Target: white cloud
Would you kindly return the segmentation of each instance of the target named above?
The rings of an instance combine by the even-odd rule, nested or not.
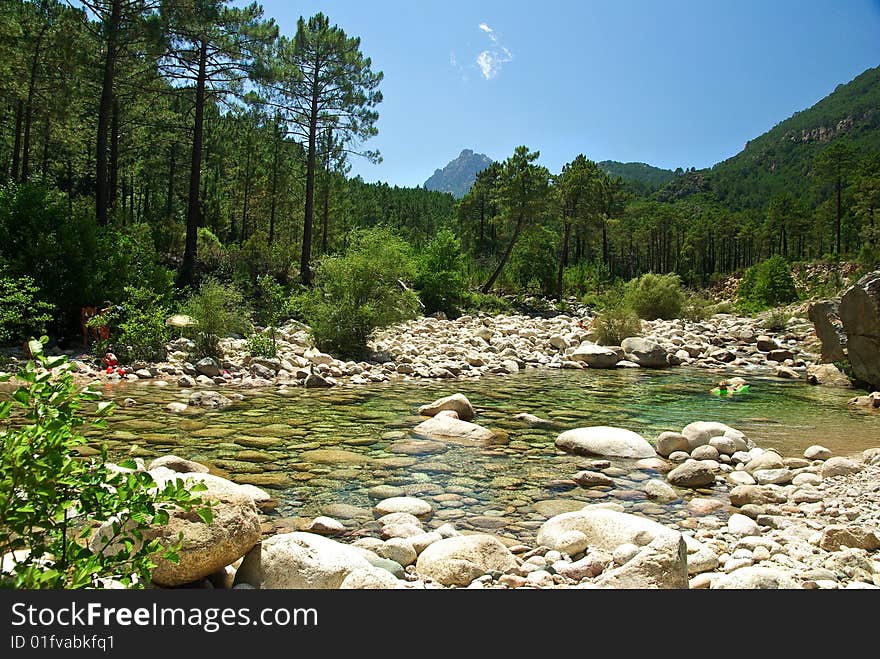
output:
[[[450,65],[454,67],[458,67],[458,61],[455,52],[453,51],[454,52],[450,52],[450,57],[449,59]]]
[[[512,61],[513,57],[513,53],[507,48],[500,43],[499,35],[486,22],[478,24],[478,28],[488,36],[493,45],[491,48],[481,51],[477,56],[475,62],[481,73],[484,79],[489,80],[497,76],[503,64]]]

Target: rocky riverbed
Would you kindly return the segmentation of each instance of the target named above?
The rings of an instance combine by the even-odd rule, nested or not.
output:
[[[513,374],[526,369],[580,369],[665,368],[683,365],[733,374],[761,373],[833,386],[850,386],[848,380],[833,364],[813,365],[818,356],[811,350],[818,346],[813,328],[806,320],[792,319],[784,331],[770,332],[756,319],[719,314],[708,320],[696,323],[680,320],[643,322],[640,336],[625,339],[620,346],[597,346],[591,318],[560,315],[544,319],[521,315],[465,316],[452,320],[424,317],[375,333],[368,361],[344,361],[315,349],[305,327],[292,321],[279,329],[277,358],[249,355],[244,339],[222,339],[223,360],[189,358],[194,344],[182,337],[167,345],[167,360],[158,364],[134,363],[108,372],[96,366],[97,360],[86,355],[72,355],[82,381],[98,379],[110,383],[122,380],[157,386],[175,385],[187,389],[276,387],[281,390],[297,387],[355,386],[397,380],[475,378],[483,376]],[[234,397],[197,394],[191,404],[213,407],[227,405]]]
[[[877,588],[880,582],[880,447],[852,456],[836,456],[820,445],[809,446],[800,456],[786,456],[760,447],[740,430],[717,422],[693,422],[677,432],[667,431],[650,440],[623,428],[587,426],[558,433],[557,450],[579,457],[579,470],[569,478],[581,490],[602,492],[621,478],[634,479],[639,496],[659,507],[680,500],[691,514],[675,525],[663,524],[611,502],[588,504],[562,496],[547,508],[532,537],[513,538],[503,532],[475,531],[443,514],[456,498],[408,496],[389,486],[374,488],[371,517],[326,515],[286,520],[273,513],[273,496],[256,487],[239,485],[210,473],[204,465],[170,455],[154,460],[148,468],[158,482],[175,477],[204,481],[217,509],[212,524],[187,518],[173,519],[167,529],[185,533],[180,565],[160,565],[153,578],[158,586],[195,585],[226,588],[777,588]],[[425,442],[493,441],[467,397],[455,394],[423,406],[420,434]],[[611,468],[611,460],[629,460],[629,469]]]

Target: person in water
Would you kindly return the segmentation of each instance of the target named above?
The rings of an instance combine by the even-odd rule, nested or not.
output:
[[[745,393],[749,391],[749,386],[743,378],[739,377],[735,377],[719,382],[717,386],[711,393],[718,396],[725,396],[730,397],[740,393]]]

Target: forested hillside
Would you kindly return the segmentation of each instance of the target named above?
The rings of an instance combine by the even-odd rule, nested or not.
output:
[[[206,282],[221,283],[231,298],[253,301],[252,318],[264,324],[281,313],[308,319],[309,308],[348,315],[324,318],[328,327],[345,327],[373,312],[374,290],[365,289],[355,310],[334,310],[333,300],[352,298],[349,252],[387,246],[390,262],[366,255],[360,264],[389,289],[418,290],[426,311],[500,307],[492,292],[587,296],[647,272],[676,273],[688,285],[697,287],[778,254],[791,261],[859,254],[866,265],[877,261],[876,209],[880,205],[879,72],[874,68],[749,144],[743,153],[710,170],[670,172],[639,163],[594,162],[576,152],[558,173],[537,165],[538,151],[523,146],[499,163],[465,150],[452,169],[476,182],[444,192],[402,188],[348,178],[353,158],[379,159],[369,140],[377,134],[383,77],[355,37],[321,13],[281,27],[256,4],[241,7],[225,0],[204,2],[11,0],[0,5],[0,303],[0,341],[17,343],[45,329],[65,338],[79,331],[84,307],[152,299],[158,312],[173,311]],[[313,295],[311,307],[296,296]]]

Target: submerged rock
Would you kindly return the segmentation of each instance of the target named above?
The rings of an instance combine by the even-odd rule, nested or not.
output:
[[[455,394],[437,400],[432,403],[421,406],[418,411],[421,416],[433,417],[438,413],[445,410],[455,411],[461,421],[470,421],[474,419],[476,415],[474,408],[468,399],[463,394]]]
[[[640,434],[624,429],[605,426],[594,426],[569,430],[559,435],[555,442],[556,447],[564,451],[580,455],[597,455],[630,458],[645,458],[657,456],[655,450]]]

